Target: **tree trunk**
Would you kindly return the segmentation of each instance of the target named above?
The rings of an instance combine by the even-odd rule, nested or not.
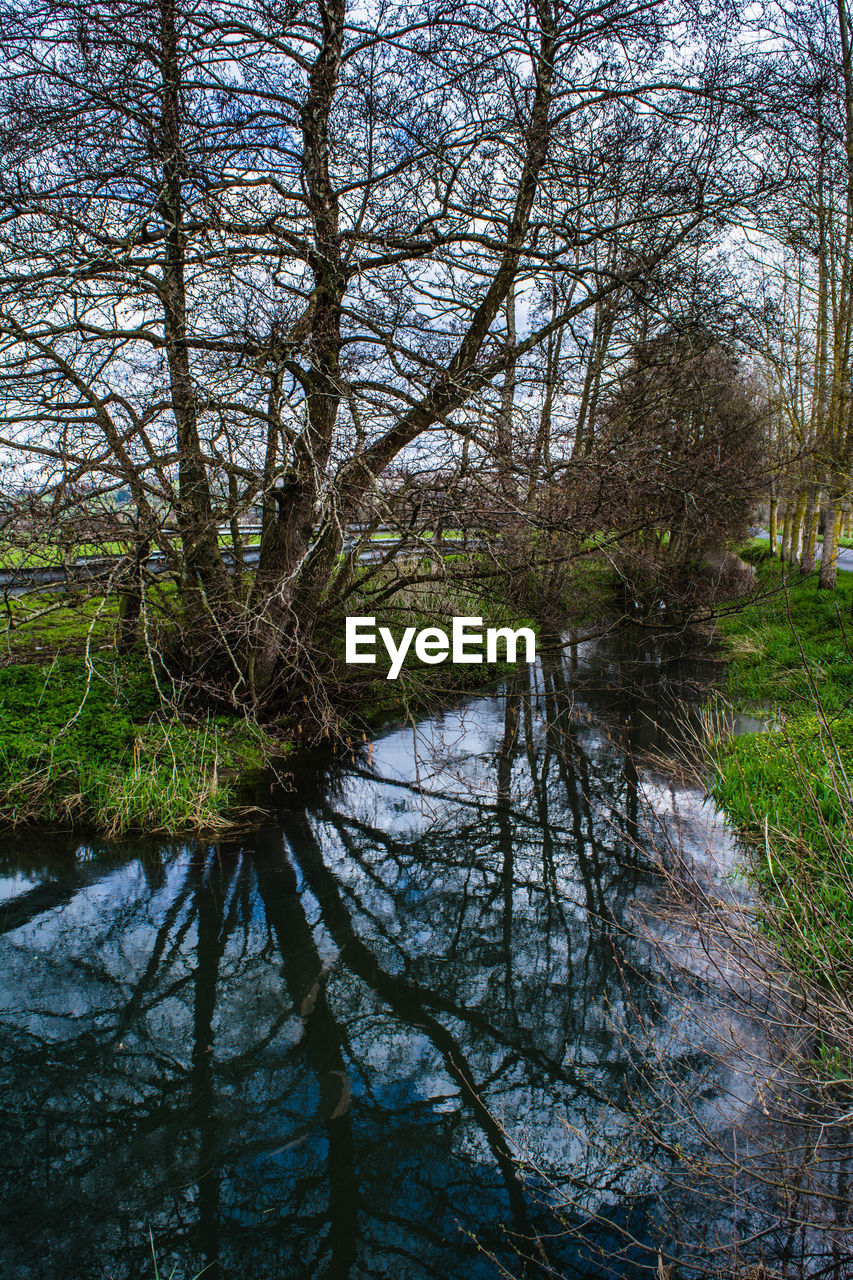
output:
[[[851,295],[851,244],[853,240],[853,71],[846,0],[836,0],[842,53],[842,70],[844,89],[844,139],[847,163],[845,234],[841,267],[841,296],[839,300],[833,360],[833,382],[830,403],[828,439],[832,464],[832,474],[824,521],[824,536],[819,581],[820,589],[834,589],[836,585],[838,541],[843,515],[843,504],[848,495],[851,452],[853,433],[851,429],[849,380],[853,299]]]
[[[799,490],[793,512],[791,524],[788,561],[791,566],[796,565],[800,558],[800,549],[803,530],[803,523],[806,511],[807,499],[806,487],[802,486]]]
[[[606,299],[597,304],[594,314],[593,329],[579,406],[575,434],[575,449],[587,453],[592,446],[595,434],[595,420],[601,384],[601,379],[613,330],[613,299]]]
[[[816,563],[816,553],[818,529],[820,516],[820,490],[815,484],[811,484],[809,488],[807,505],[804,524],[803,546],[800,569],[802,574],[807,575],[814,571]]]
[[[120,653],[127,654],[134,648],[137,640],[139,620],[141,613],[143,589],[142,580],[143,566],[150,552],[151,542],[150,538],[139,543],[135,549],[125,585],[119,595],[119,625],[118,648]]]
[[[511,511],[517,504],[518,498],[513,471],[514,464],[513,431],[514,407],[516,387],[516,333],[514,282],[510,287],[505,304],[506,323],[505,344],[507,355],[507,364],[501,389],[500,403],[496,421],[496,446],[499,489]]]
[[[783,564],[787,562],[789,550],[794,503],[791,497],[788,496],[785,503],[783,520],[781,548],[779,552],[780,558]]]
[[[822,589],[835,589],[837,578],[837,555],[842,513],[840,496],[833,496],[828,499],[824,509],[824,529],[822,553],[818,586]]]
[[[181,72],[174,0],[160,0],[160,51],[162,86],[162,111],[161,115],[162,185],[157,208],[165,227],[162,291],[165,342],[169,368],[172,407],[176,425],[179,478],[178,523],[181,536],[184,571],[184,588],[195,613],[207,611],[210,601],[227,595],[229,584],[219,546],[218,530],[198,430],[198,408],[187,343],[187,306],[185,282],[186,237],[183,227],[181,116]]]
[[[251,687],[256,698],[267,693],[282,663],[283,650],[310,635],[319,609],[316,588],[305,590],[305,568],[315,530],[317,503],[330,456],[342,391],[340,374],[341,308],[347,280],[341,257],[338,198],[330,173],[330,119],[339,77],[345,18],[344,0],[320,0],[322,39],[308,78],[308,87],[300,117],[303,144],[302,176],[312,220],[315,250],[311,262],[315,285],[310,319],[311,367],[306,382],[306,427],[293,446],[293,463],[274,490],[275,514],[264,530],[252,605],[257,614],[249,663]]]
[[[551,456],[550,452],[553,402],[555,389],[558,377],[563,334],[563,328],[548,337],[545,361],[545,390],[538,429],[534,447],[528,484],[527,501],[528,507],[532,504],[538,483],[540,465],[547,476],[550,466]],[[557,309],[557,295],[556,286],[552,286],[551,322],[556,321]]]

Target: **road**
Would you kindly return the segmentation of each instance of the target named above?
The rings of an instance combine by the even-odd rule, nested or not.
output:
[[[71,564],[29,568],[24,566],[14,569],[0,568],[0,589],[14,595],[21,594],[37,586],[49,586],[74,581],[89,581],[107,578],[123,560],[119,555],[95,556],[80,556]],[[379,560],[396,546],[402,545],[403,540],[396,536],[390,537],[378,531],[371,541],[359,554],[359,559],[363,564]],[[145,561],[147,569],[154,573],[164,573],[167,568],[166,556],[155,550]],[[244,547],[243,556],[244,564],[250,568],[258,563],[260,548],[257,544]],[[442,537],[441,547],[447,552],[459,547],[455,534]],[[406,554],[424,554],[432,544],[426,541],[421,544],[407,545]],[[359,530],[355,527],[345,540],[343,550],[348,551],[355,545]],[[233,552],[227,547],[222,548],[223,561],[228,565],[233,564]],[[480,545],[479,539],[472,536],[465,545],[470,549]]]
[[[853,572],[853,548],[840,547],[838,551],[837,564],[839,569],[847,571]],[[769,532],[761,528],[755,536],[765,539],[769,539]],[[822,545],[819,541],[816,548],[818,560],[821,558],[822,550]],[[781,542],[781,535],[779,535],[779,542]]]

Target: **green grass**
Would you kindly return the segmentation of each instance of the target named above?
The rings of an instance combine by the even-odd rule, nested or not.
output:
[[[819,685],[822,709],[828,716],[849,714],[853,708],[853,622],[850,615],[853,602],[853,573],[839,571],[837,591],[819,591],[815,575],[803,580],[796,569],[784,573],[778,562],[764,560],[758,564],[758,588],[751,603],[719,621],[718,632],[727,639],[733,659],[728,676],[729,694],[741,705],[759,707],[769,702],[789,715],[814,711],[813,687]]]
[[[838,541],[839,546],[846,548],[853,548],[853,537],[842,535],[840,535]],[[823,543],[823,535],[818,535],[817,541]]]
[[[853,980],[853,799],[849,783],[853,776],[853,624],[850,620],[853,574],[839,572],[837,592],[819,591],[815,576],[803,580],[796,571],[785,576],[777,562],[759,563],[759,587],[751,604],[719,623],[733,657],[728,670],[728,690],[736,705],[762,709],[774,727],[765,732],[717,742],[713,752],[714,772],[712,792],[716,801],[744,835],[752,851],[752,870],[769,907],[765,922],[801,973],[826,985],[846,984]]]
[[[117,596],[96,596],[75,598],[64,593],[53,592],[9,600],[5,610],[4,651],[7,660],[28,658],[38,663],[58,654],[81,653],[89,646],[90,652],[112,647],[118,614]]]
[[[35,823],[51,826],[83,825],[113,836],[129,830],[164,831],[222,829],[234,807],[239,777],[262,766],[265,752],[261,732],[243,720],[221,717],[187,723],[163,717],[152,674],[139,660],[97,656],[87,661],[76,657],[57,657],[47,665],[17,664],[0,669],[0,820],[7,824]]]
[[[773,732],[742,737],[719,746],[713,788],[714,799],[743,833],[752,851],[751,869],[768,907],[764,923],[799,971],[821,985],[847,989],[853,980],[853,810],[848,783],[853,767],[853,724],[835,721],[829,734],[818,716],[803,717]]]

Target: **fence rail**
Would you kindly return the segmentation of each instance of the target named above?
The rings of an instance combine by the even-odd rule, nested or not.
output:
[[[56,565],[26,565],[0,569],[0,589],[21,592],[36,587],[107,580],[128,558],[128,553],[106,555],[92,555],[69,558]],[[359,561],[373,564],[387,554],[405,547],[408,555],[427,555],[436,545],[445,550],[456,548],[475,549],[484,543],[481,537],[454,530],[441,534],[439,538],[425,538],[422,533],[413,537],[399,536],[399,530],[379,525],[370,532],[368,541],[359,552]],[[369,526],[350,525],[347,529],[343,546],[343,553],[352,552],[367,535]],[[162,551],[153,551],[144,559],[143,564],[150,573],[161,574],[168,572],[168,560]],[[260,555],[260,546],[250,545],[242,548],[242,564],[249,568],[257,565]],[[222,546],[222,557],[227,566],[234,567],[237,558],[232,546]],[[261,525],[241,525],[240,532],[243,537],[260,536]]]

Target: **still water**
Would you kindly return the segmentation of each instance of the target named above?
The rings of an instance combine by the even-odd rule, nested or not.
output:
[[[671,1010],[654,981],[661,957],[634,921],[661,892],[649,845],[647,814],[686,814],[681,840],[703,847],[726,837],[694,791],[675,788],[643,761],[675,701],[690,697],[703,665],[644,639],[568,648],[502,687],[382,734],[355,760],[308,759],[275,826],[213,846],[149,841],[108,845],[34,836],[7,840],[2,859],[0,1039],[0,1273],[5,1279],[114,1280],[155,1276],[152,1244],[161,1276],[260,1279],[310,1277],[481,1278],[511,1276],[639,1275],[656,1268],[657,1205],[664,1173],[653,1173],[629,1120],[646,1086],[616,1026],[640,1022],[670,1037]],[[685,1066],[710,1096],[716,1087],[699,1044]],[[597,1247],[613,1255],[606,1271]]]

